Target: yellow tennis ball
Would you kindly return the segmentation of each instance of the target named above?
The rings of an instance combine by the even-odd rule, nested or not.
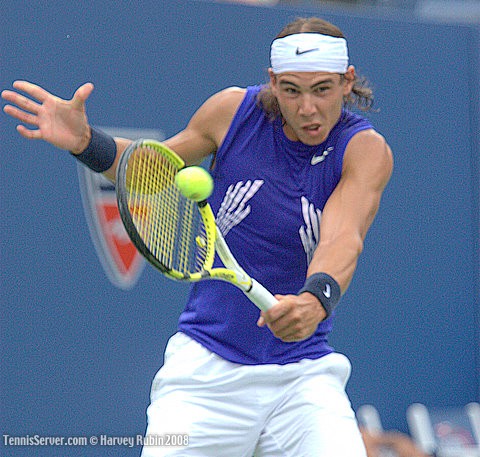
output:
[[[213,190],[213,180],[210,174],[204,168],[197,166],[188,166],[178,171],[175,177],[175,183],[182,194],[187,198],[198,202],[205,200],[210,196]]]

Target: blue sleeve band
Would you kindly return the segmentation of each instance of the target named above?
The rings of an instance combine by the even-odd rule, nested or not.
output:
[[[306,279],[305,283],[298,293],[298,295],[304,292],[308,292],[317,297],[327,313],[327,319],[331,314],[340,300],[341,296],[341,292],[340,287],[336,280],[326,273],[314,273]]]
[[[94,171],[100,173],[104,172],[110,168],[113,164],[116,156],[116,144],[114,138],[101,131],[91,127],[91,139],[87,148],[80,155],[74,155],[78,160]]]

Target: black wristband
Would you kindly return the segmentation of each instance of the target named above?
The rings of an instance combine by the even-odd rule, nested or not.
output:
[[[304,292],[308,292],[317,297],[327,313],[328,318],[331,314],[340,300],[341,296],[341,292],[340,287],[336,280],[326,273],[314,273],[306,279],[305,283],[298,293],[298,295]]]
[[[109,135],[101,131],[91,127],[91,139],[89,144],[85,150],[79,155],[72,154],[81,162],[95,172],[101,173],[109,169],[114,163],[116,155],[116,144],[114,139]]]

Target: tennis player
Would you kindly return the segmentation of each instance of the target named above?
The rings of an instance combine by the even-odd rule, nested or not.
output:
[[[143,446],[143,457],[176,456],[245,457],[298,457],[303,456],[358,457],[367,455],[345,388],[351,368],[348,358],[334,351],[327,342],[333,327],[334,310],[351,282],[368,230],[378,210],[381,196],[392,172],[392,153],[387,143],[366,118],[350,111],[351,105],[368,111],[372,103],[372,92],[350,64],[346,39],[336,26],[318,18],[301,18],[287,25],[272,42],[268,84],[243,88],[232,87],[214,94],[194,114],[186,128],[164,142],[190,164],[197,164],[213,154],[214,192],[209,200],[221,229],[235,257],[248,273],[277,295],[278,304],[262,314],[238,289],[220,281],[205,281],[193,285],[176,333],[167,344],[164,364],[153,381],[146,439],[170,433],[188,433],[188,444],[180,450],[165,446]],[[5,90],[1,96],[11,103],[3,108],[7,114],[34,127],[17,126],[20,134],[27,138],[42,139],[70,152],[90,168],[114,180],[117,161],[130,140],[111,137],[88,125],[84,104],[94,89],[90,82],[80,87],[69,101],[58,98],[38,86],[25,82],[14,82],[15,91]]]

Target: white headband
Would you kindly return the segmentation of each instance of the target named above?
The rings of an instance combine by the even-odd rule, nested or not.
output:
[[[317,72],[346,73],[348,66],[348,54],[347,43],[345,39],[317,33],[308,33],[299,33],[280,38],[274,40],[271,47],[271,65],[272,69],[275,74],[287,72]]]

